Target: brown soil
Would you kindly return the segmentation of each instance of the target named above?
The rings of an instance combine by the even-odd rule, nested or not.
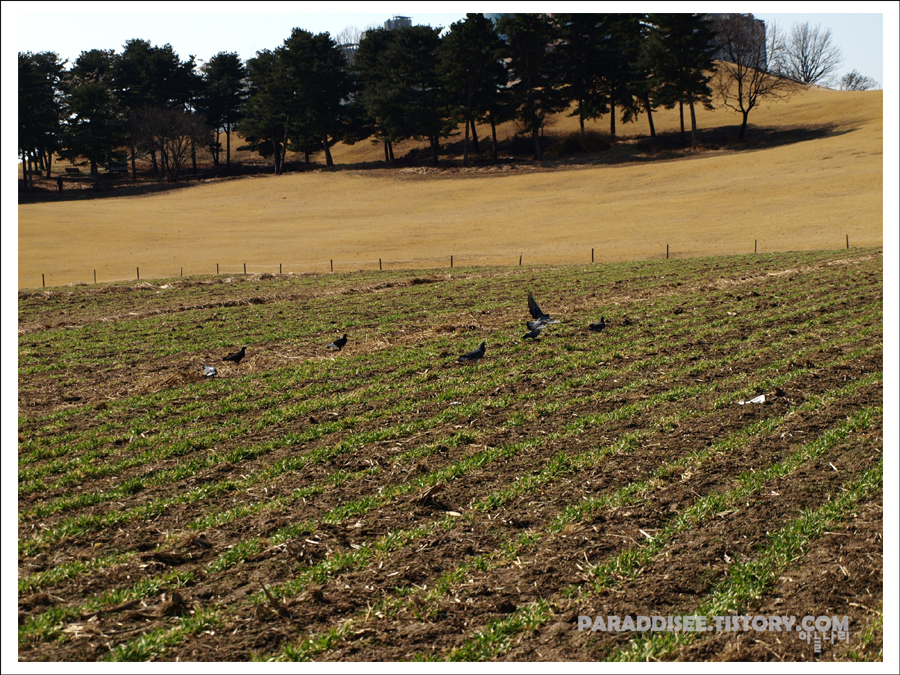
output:
[[[535,601],[546,602],[551,616],[534,629],[516,632],[495,658],[513,661],[601,661],[636,637],[631,633],[579,633],[578,615],[688,615],[726,578],[733,562],[753,559],[776,530],[840,494],[847,483],[881,461],[882,421],[754,493],[749,499],[676,535],[657,558],[597,591],[585,570],[653,537],[701,497],[734,489],[738,475],[770,467],[862,408],[881,405],[881,380],[807,413],[799,408],[806,402],[883,369],[880,331],[855,339],[853,349],[872,348],[860,357],[832,341],[843,335],[839,322],[822,309],[776,329],[801,333],[793,349],[817,348],[813,363],[781,366],[776,372],[793,375],[760,405],[714,407],[720,389],[639,408],[648,398],[703,382],[729,382],[736,372],[758,372],[787,356],[781,350],[761,350],[714,369],[666,379],[664,371],[690,362],[692,349],[703,348],[710,359],[747,337],[741,323],[718,334],[716,344],[659,345],[655,354],[673,357],[667,366],[627,363],[649,357],[629,345],[611,359],[620,370],[616,383],[546,395],[541,404],[559,403],[558,411],[534,410],[526,397],[500,411],[487,407],[469,420],[443,423],[307,464],[249,488],[215,493],[200,501],[175,501],[151,517],[82,534],[60,535],[19,560],[19,579],[69,563],[122,554],[124,559],[19,594],[19,628],[55,610],[78,610],[51,628],[48,639],[19,639],[20,661],[93,661],[155,630],[172,630],[204,611],[218,611],[219,621],[145,658],[172,661],[239,661],[276,656],[287,646],[351,626],[314,660],[401,661],[416,658],[448,658],[478,631]],[[883,605],[882,494],[878,492],[812,542],[741,615],[850,616],[850,644],[825,645],[820,655],[793,635],[778,640],[776,634],[703,634],[668,657],[679,660],[803,661],[845,659]],[[149,359],[137,353],[116,368],[72,366],[63,378],[19,374],[20,441],[39,433],[54,412],[73,438],[96,428],[95,412],[126,397],[184,388],[185,400],[199,394],[199,370],[184,366],[222,357],[211,351]],[[850,254],[842,259],[795,268],[763,267],[753,274],[711,269],[690,284],[643,283],[638,272],[606,298],[617,309],[603,340],[652,345],[661,328],[642,308],[702,291],[711,307],[740,294],[767,312],[778,278],[854,278],[880,273],[880,253]],[[184,456],[129,467],[80,485],[19,494],[19,541],[52,531],[70,519],[125,511],[227,479],[238,480],[277,463],[338,445],[345,434],[338,430],[305,444],[280,447],[242,462],[213,462],[189,477],[105,502],[36,518],[21,515],[70,494],[115,490],[126,481],[179,467]],[[201,283],[184,281],[170,301],[148,294],[126,310],[88,302],[102,291],[87,287],[20,294],[20,345],[50,330],[64,330],[136,316],[160,321],[192,311],[211,316],[223,305],[213,296],[189,296]],[[395,306],[402,292],[430,280],[429,291],[455,292],[454,280],[399,277],[387,285],[367,285],[346,277],[327,285],[276,287],[281,277],[208,285],[211,294],[224,286],[239,312],[362,296],[377,310]],[[568,471],[495,507],[478,509],[481,498],[539,474],[553,457],[574,458],[589,448],[606,447],[638,430],[646,434],[635,447]],[[332,358],[319,345],[277,342],[253,345],[241,366],[220,368],[224,379]],[[653,480],[648,492],[630,503],[596,511],[557,530],[553,525],[562,513],[588,497],[609,496],[672,461],[682,468]],[[420,345],[442,332],[426,312],[392,327],[383,340],[357,341],[347,353],[357,356]],[[534,439],[542,441],[458,475],[425,500],[421,489],[401,490],[409,482],[479,453]],[[312,564],[358,553],[389,534],[419,528],[409,540],[320,581],[304,577]],[[181,585],[164,584],[131,604],[103,601],[101,611],[80,609],[87,600],[169,572],[193,574]],[[319,412],[221,442],[219,454],[301,432],[330,413]],[[758,434],[735,452],[715,452],[698,464],[685,459],[757,421],[784,416],[774,432]],[[475,331],[449,326],[470,342],[521,323],[521,312],[501,308],[476,316]],[[492,398],[554,389],[556,376],[525,367],[491,394]],[[353,432],[430,419],[447,408],[447,402],[422,399],[408,416],[360,421]],[[281,498],[284,504],[198,531],[187,526],[201,516]],[[837,310],[852,317],[881,296],[881,283],[854,283]],[[634,405],[638,412],[563,436],[543,438],[581,415],[613,412]],[[387,494],[402,490],[365,513],[334,520],[322,518],[331,510],[369,495]],[[214,570],[209,564],[249,540],[259,543],[237,566]],[[127,437],[99,448],[98,462],[132,457]],[[547,305],[569,316],[585,316],[595,301],[587,297]],[[340,409],[334,419],[360,418],[379,407],[366,400]],[[290,498],[295,491],[327,481],[339,469],[347,479],[301,499]],[[438,445],[416,461],[398,461],[398,453],[433,439]],[[804,322],[824,316],[830,334],[803,340]],[[665,317],[672,329],[707,310],[700,304]],[[557,325],[558,345],[585,340],[583,328]],[[502,547],[529,533],[539,537],[505,560]],[[429,598],[446,574],[469,562],[473,568],[446,583],[445,593]],[[311,528],[286,542],[275,537],[280,530],[308,522]],[[439,441],[464,427],[475,440],[447,446]],[[485,269],[483,277],[518,286],[524,278]],[[454,370],[453,353],[434,371],[437,378],[468,371]],[[591,375],[594,367],[569,369],[560,381]],[[882,647],[881,632],[863,652],[874,658]],[[829,291],[820,284],[807,292],[825,303]],[[149,398],[139,414],[164,413]],[[246,417],[248,428],[267,411],[253,409]],[[333,377],[334,392],[358,387]],[[515,412],[524,415],[521,425],[505,424]],[[108,287],[107,296],[140,293]],[[500,345],[489,356],[505,359]],[[271,600],[253,600],[271,589]],[[377,380],[395,377],[386,369]]]

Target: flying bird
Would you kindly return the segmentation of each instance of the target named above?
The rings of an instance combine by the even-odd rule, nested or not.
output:
[[[225,361],[233,361],[237,366],[245,356],[246,348],[245,346],[239,351],[228,355],[221,360]]]
[[[544,313],[537,304],[531,292],[528,292],[528,304],[530,313],[533,319],[542,323],[543,324],[557,323],[560,321],[552,319],[549,315]]]
[[[600,332],[604,330],[606,326],[605,320],[602,316],[600,322],[596,323],[592,323],[588,326],[591,331]]]
[[[540,333],[544,329],[545,325],[542,321],[539,320],[535,321],[527,321],[526,325],[530,331],[524,335],[522,339],[530,339],[534,340],[539,339]]]
[[[347,341],[347,334],[344,334],[342,337],[335,340],[328,345],[327,349],[336,349],[341,352],[343,346],[345,346]]]
[[[477,349],[470,351],[458,357],[458,362],[476,362],[483,357],[486,349],[486,343],[483,341]]]
[[[201,367],[205,377],[210,378],[214,378],[217,374],[217,369],[213,366],[202,365]]]

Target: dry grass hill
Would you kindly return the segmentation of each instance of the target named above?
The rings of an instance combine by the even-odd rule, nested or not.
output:
[[[746,142],[735,141],[739,115],[726,109],[699,110],[700,147],[690,152],[677,143],[678,111],[661,111],[654,116],[661,143],[649,145],[647,118],[618,126],[620,141],[605,151],[575,155],[548,154],[544,163],[513,161],[462,168],[458,157],[447,157],[439,169],[420,164],[380,169],[381,147],[368,142],[334,149],[335,170],[312,168],[282,175],[210,180],[152,194],[21,204],[18,211],[18,287],[53,285],[92,281],[94,269],[100,282],[134,278],[138,267],[142,279],[216,272],[217,263],[223,273],[249,272],[328,272],[332,260],[335,270],[391,268],[424,268],[454,265],[511,264],[552,264],[588,262],[593,248],[597,262],[665,257],[667,244],[673,257],[771,251],[829,249],[883,244],[883,91],[845,92],[809,88],[789,100],[752,111]],[[561,140],[578,129],[575,119],[561,115],[546,127],[547,136]],[[418,146],[407,142],[394,150],[399,158]],[[594,131],[607,132],[607,118],[588,125]],[[501,138],[513,135],[513,126],[501,128]]]

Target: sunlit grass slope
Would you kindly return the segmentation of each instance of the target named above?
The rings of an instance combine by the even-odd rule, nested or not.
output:
[[[451,254],[459,264],[511,264],[544,263],[589,262],[593,247],[597,262],[665,256],[667,244],[673,256],[710,255],[759,251],[829,249],[850,246],[882,245],[883,135],[882,91],[851,92],[810,89],[786,101],[752,111],[750,138],[761,129],[815,129],[817,133],[784,134],[781,141],[756,150],[730,144],[721,149],[669,155],[638,155],[629,163],[539,167],[524,164],[502,171],[493,168],[440,174],[419,169],[339,169],[348,165],[379,160],[382,149],[368,142],[334,149],[337,172],[320,171],[212,182],[152,195],[19,206],[19,287],[40,286],[43,272],[48,285],[90,281],[96,268],[99,282],[134,277],[139,266],[141,278],[214,272],[218,262],[223,272],[275,272],[329,271],[332,259],[336,270],[377,267],[380,258],[387,267],[448,266]],[[725,109],[697,111],[700,131],[737,126],[741,117]],[[678,129],[678,110],[657,112],[654,119],[660,134]],[[621,136],[647,136],[646,118],[618,127]],[[563,134],[576,130],[576,120],[562,116],[548,127],[548,133]],[[608,119],[589,126],[606,132]]]

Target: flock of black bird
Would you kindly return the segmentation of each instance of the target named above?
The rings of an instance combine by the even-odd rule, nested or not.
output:
[[[523,339],[538,340],[541,333],[547,325],[559,323],[559,319],[553,319],[540,309],[531,292],[528,292],[528,305],[532,320],[525,322],[529,332],[524,335]],[[457,361],[463,363],[473,363],[478,361],[484,356],[486,349],[486,342],[482,341],[479,347],[458,357]],[[238,351],[225,356],[222,360],[226,362],[232,362],[237,365],[247,355],[245,346]],[[341,337],[336,339],[328,345],[326,349],[341,351],[349,339],[346,333]],[[606,328],[605,317],[601,317],[600,321],[589,325],[589,331],[600,332]],[[205,365],[201,367],[205,377],[214,377],[218,374],[216,367]]]

